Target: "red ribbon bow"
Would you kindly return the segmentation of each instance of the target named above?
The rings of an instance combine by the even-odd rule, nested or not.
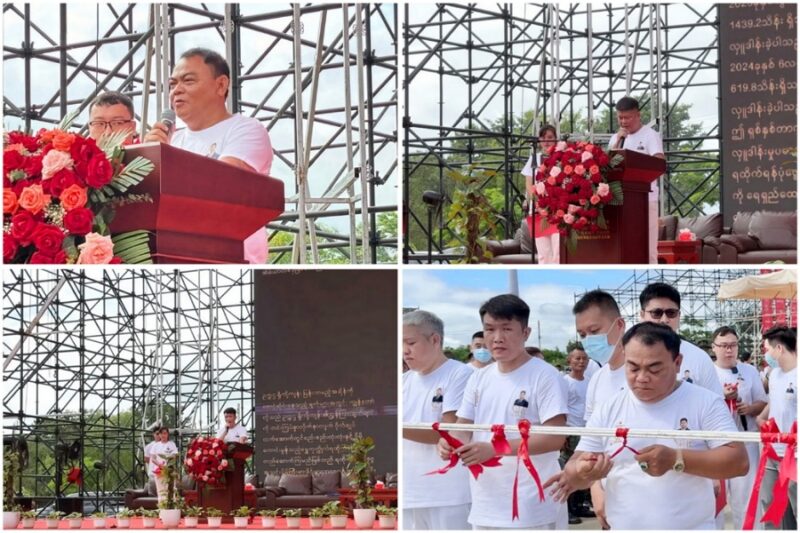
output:
[[[493,434],[492,438],[492,442],[496,455],[510,455],[512,451],[511,447],[505,435],[503,424],[492,425],[491,430]]]
[[[629,429],[624,427],[620,427],[616,429],[615,436],[623,438],[623,443],[609,458],[613,458],[626,448],[635,454],[635,455],[639,455],[640,452],[629,446],[627,442]]]
[[[788,489],[789,481],[797,481],[795,453],[796,449],[797,421],[794,422],[789,433],[780,433],[777,423],[772,418],[760,427],[761,439],[763,445],[756,476],[747,509],[743,526],[743,530],[752,530],[754,525],[758,498],[766,467],[767,459],[771,459],[780,462],[777,480],[773,488],[772,502],[760,522],[771,522],[778,528],[788,504]],[[787,444],[783,459],[778,456],[773,447],[772,443],[782,443]]]
[[[493,457],[482,463],[469,466],[468,467],[474,478],[478,479],[479,475],[483,472],[483,467],[491,467],[500,466],[500,457]],[[432,424],[432,429],[440,434],[440,435],[454,450],[459,448],[464,445],[460,440],[450,435],[448,431],[440,429],[438,422]],[[459,458],[457,454],[451,452],[449,463],[443,468],[426,473],[425,475],[442,474],[446,473],[458,463]]]
[[[513,488],[512,503],[512,520],[519,519],[518,498],[518,488],[519,466],[520,460],[524,464],[536,483],[539,495],[539,499],[542,503],[545,499],[544,491],[538,473],[535,468],[529,455],[528,444],[530,433],[531,423],[526,419],[521,419],[518,425],[521,437],[521,441],[517,453],[517,464]]]
[[[737,412],[737,402],[736,397],[732,398],[726,398],[725,401],[732,415],[735,419]],[[738,383],[734,383],[727,386],[734,391],[738,390]]]

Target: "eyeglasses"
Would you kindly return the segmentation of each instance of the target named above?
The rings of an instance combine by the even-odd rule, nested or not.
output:
[[[732,350],[738,348],[738,343],[730,343],[722,344],[714,343],[713,345],[723,350]]]
[[[665,314],[669,319],[673,319],[677,317],[680,313],[680,309],[674,308],[667,309],[656,308],[656,309],[648,310],[644,311],[649,314],[653,319],[658,320],[662,318]]]
[[[100,130],[101,129],[105,130],[109,127],[113,130],[119,129],[129,123],[133,122],[133,120],[114,119],[110,121],[98,120],[92,121],[88,124],[90,129]]]

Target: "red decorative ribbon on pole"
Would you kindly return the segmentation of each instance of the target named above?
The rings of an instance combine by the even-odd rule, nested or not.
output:
[[[518,496],[518,488],[519,466],[521,460],[536,483],[539,495],[539,499],[542,503],[545,499],[544,491],[538,473],[535,468],[530,457],[528,447],[528,442],[530,434],[531,423],[526,419],[521,419],[518,425],[521,437],[521,441],[517,453],[517,464],[513,488],[512,501],[512,520],[519,519]]]
[[[492,426],[491,430],[493,434],[491,443],[492,442],[496,455],[508,455],[512,454],[512,450],[510,444],[507,439],[504,430],[504,424],[498,424]]]
[[[767,459],[771,459],[780,463],[777,480],[773,488],[772,502],[761,519],[761,523],[769,521],[778,527],[788,504],[788,485],[790,480],[796,482],[796,464],[795,455],[796,447],[797,421],[793,424],[790,433],[780,433],[776,421],[771,418],[768,422],[762,425],[760,429],[763,446],[753,487],[747,508],[743,526],[743,530],[752,530],[754,525],[758,498],[766,467]],[[774,443],[783,443],[787,445],[783,459],[779,457],[772,445]]]
[[[629,446],[627,442],[629,429],[624,427],[620,427],[616,429],[615,436],[623,438],[623,443],[609,458],[613,458],[625,449],[627,449],[634,453],[635,455],[639,455],[640,452]]]
[[[483,471],[483,467],[491,467],[500,466],[500,457],[493,457],[488,460],[480,464],[471,465],[467,467],[470,471],[476,480],[479,476]],[[460,440],[450,435],[448,431],[440,429],[440,424],[437,422],[432,425],[432,429],[440,434],[440,435],[454,450],[459,448],[464,445]],[[443,468],[426,473],[425,475],[442,474],[446,473],[458,463],[459,458],[457,454],[451,452],[449,463]]]

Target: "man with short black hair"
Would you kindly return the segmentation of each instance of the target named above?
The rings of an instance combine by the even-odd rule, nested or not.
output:
[[[114,91],[107,91],[96,96],[89,106],[89,115],[88,128],[89,136],[96,141],[108,132],[115,133],[126,131],[130,134],[124,139],[124,144],[132,143],[136,135],[135,126],[136,128],[134,108],[131,98],[124,94]]]
[[[647,125],[642,124],[639,103],[636,99],[629,96],[626,96],[617,101],[615,106],[619,128],[609,141],[609,149],[613,150],[626,149],[642,153],[662,159],[665,159],[662,139],[660,134]],[[657,264],[658,221],[659,215],[658,196],[659,198],[658,179],[652,182],[649,197],[649,263]]]
[[[155,465],[151,461],[152,452],[153,448],[156,444],[160,442],[160,432],[161,428],[157,425],[152,431],[152,438],[153,440],[144,447],[144,458],[147,475],[149,479],[153,479],[154,475],[154,471]]]
[[[243,444],[247,443],[248,436],[247,431],[242,425],[237,423],[237,411],[232,407],[228,407],[223,411],[225,423],[218,432],[217,437],[227,443],[234,442]]]
[[[483,368],[492,363],[492,358],[491,353],[485,345],[483,335],[483,331],[476,331],[472,337],[470,347],[470,355],[467,366],[472,370],[475,370]]]

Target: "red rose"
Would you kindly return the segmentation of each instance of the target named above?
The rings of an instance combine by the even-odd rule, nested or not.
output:
[[[120,257],[114,256],[108,264],[122,264],[122,260]]]
[[[70,234],[82,236],[92,231],[94,215],[90,209],[83,207],[77,207],[67,212],[64,218],[64,226],[70,233]]]
[[[106,185],[111,181],[113,174],[112,166],[104,154],[98,154],[89,161],[86,173],[86,184],[94,188],[99,189]]]
[[[30,178],[40,178],[42,170],[42,155],[35,155],[27,157],[23,168],[26,174]]]
[[[9,263],[13,260],[16,255],[19,248],[19,242],[11,235],[7,233],[3,233],[3,257],[5,263]]]
[[[38,148],[38,142],[36,137],[29,136],[24,133],[20,131],[16,131],[8,133],[8,144],[21,144],[30,152],[35,152]]]
[[[59,250],[55,255],[51,255],[38,251],[33,253],[30,258],[29,263],[34,264],[66,264],[67,257],[65,252],[63,250]]]
[[[3,161],[4,175],[8,174],[12,171],[20,169],[24,166],[25,162],[25,157],[15,150],[9,150],[3,152]]]
[[[61,229],[53,225],[42,223],[37,227],[32,236],[33,242],[38,251],[48,255],[54,256],[61,248],[64,238],[64,234]]]
[[[53,196],[59,197],[63,191],[73,185],[78,184],[78,181],[73,171],[65,168],[59,171],[50,178],[50,179],[42,181],[43,190]]]
[[[11,235],[24,246],[26,246],[30,244],[33,233],[39,223],[37,219],[29,212],[25,210],[21,210],[11,217]]]

